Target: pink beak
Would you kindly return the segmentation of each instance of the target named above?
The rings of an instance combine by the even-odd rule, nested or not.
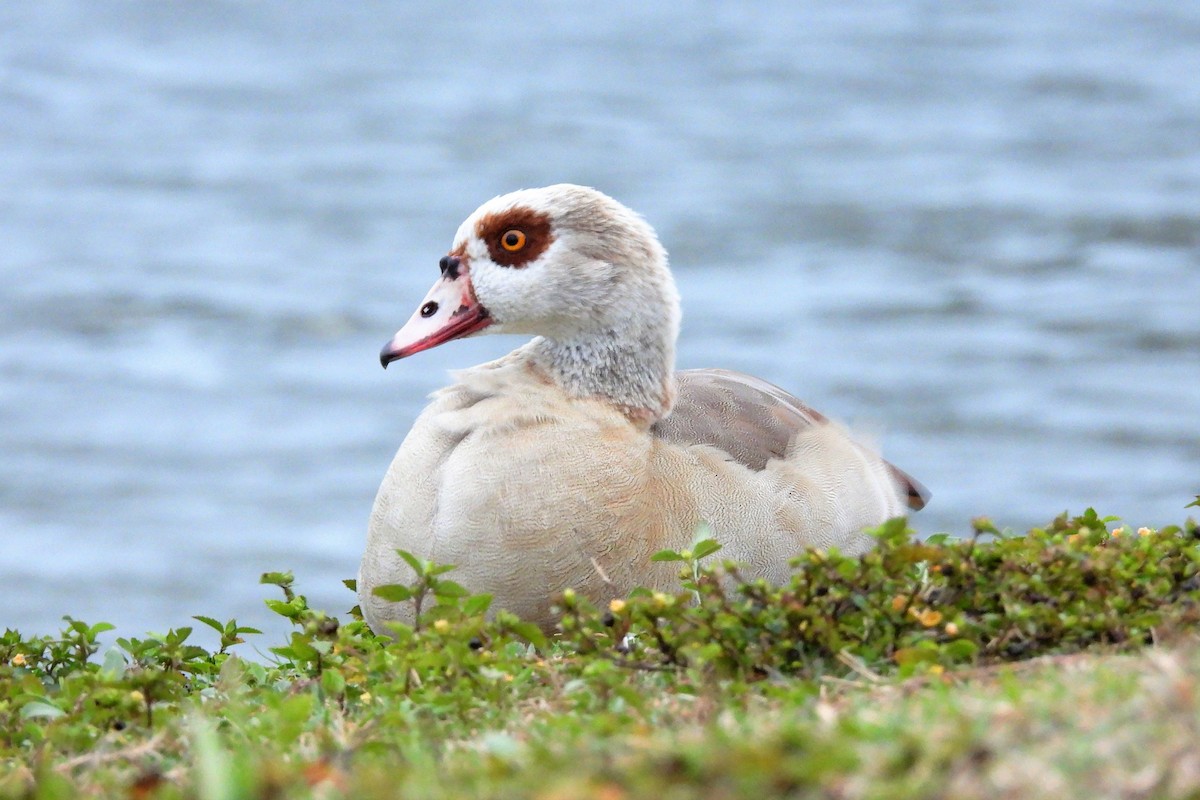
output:
[[[467,267],[457,256],[446,256],[441,262],[443,272],[410,319],[380,351],[380,362],[385,369],[391,362],[437,346],[451,340],[465,337],[485,329],[492,321],[487,311],[476,298]]]

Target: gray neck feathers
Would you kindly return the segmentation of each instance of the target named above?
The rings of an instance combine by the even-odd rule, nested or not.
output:
[[[531,344],[532,356],[536,364],[550,374],[568,394],[577,397],[600,397],[608,400],[629,414],[652,423],[669,412],[674,394],[674,336],[668,338],[652,330],[639,332],[605,330],[565,339],[538,338]]]

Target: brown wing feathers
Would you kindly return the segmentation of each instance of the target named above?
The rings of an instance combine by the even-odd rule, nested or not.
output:
[[[735,460],[753,470],[763,470],[770,459],[784,457],[796,434],[805,427],[827,421],[825,417],[780,388],[754,377],[727,370],[703,369],[676,372],[678,396],[671,414],[654,425],[654,434],[677,445],[704,444],[724,450]],[[924,507],[930,495],[927,489],[905,472],[886,462],[905,496],[909,509],[918,510]]]

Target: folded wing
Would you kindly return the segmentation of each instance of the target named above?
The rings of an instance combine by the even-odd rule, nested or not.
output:
[[[677,396],[672,412],[653,426],[654,434],[675,444],[684,445],[701,444],[717,448],[729,454],[730,458],[753,470],[763,470],[771,459],[786,458],[790,444],[804,428],[828,423],[828,419],[782,389],[758,378],[732,371],[717,369],[699,369],[676,372]],[[922,484],[903,471],[884,461],[910,509],[919,511],[927,502],[931,494]]]

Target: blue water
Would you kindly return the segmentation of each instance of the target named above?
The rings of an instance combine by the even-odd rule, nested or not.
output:
[[[354,602],[339,580],[355,574],[373,494],[395,448],[444,372],[502,354],[520,341],[498,337],[452,344],[380,371],[376,354],[428,288],[459,221],[485,198],[516,188],[568,180],[597,186],[647,215],[669,248],[685,306],[679,366],[721,366],[755,373],[877,436],[889,457],[933,489],[933,504],[913,520],[920,531],[964,533],[980,513],[1018,530],[1092,503],[1139,526],[1181,522],[1200,480],[1200,4],[1169,2],[623,4],[406,2],[396,4],[79,2],[0,5],[0,625],[49,633],[63,614],[115,623],[127,635],[185,624],[197,613],[269,626],[259,572],[293,568],[312,603],[340,613]]]

